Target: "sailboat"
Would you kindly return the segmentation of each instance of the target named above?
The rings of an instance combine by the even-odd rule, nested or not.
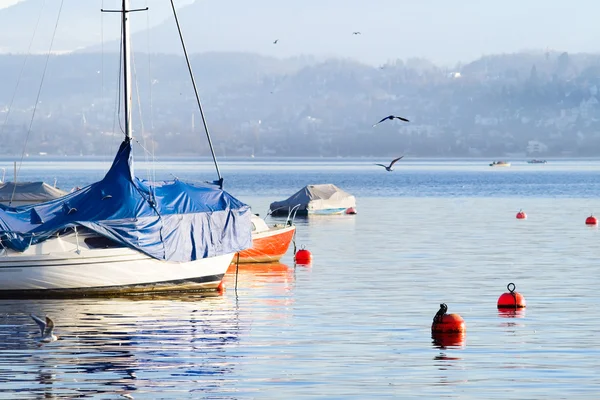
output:
[[[43,203],[14,207],[0,205],[0,297],[26,296],[43,297],[56,295],[128,293],[217,288],[236,253],[251,246],[251,210],[248,206],[223,190],[223,182],[213,153],[219,180],[202,185],[185,183],[181,181],[150,182],[138,179],[133,171],[132,142],[129,26],[129,0],[122,0],[122,37],[125,136],[110,168],[103,179],[66,196]],[[213,151],[208,130],[205,126],[210,146]]]

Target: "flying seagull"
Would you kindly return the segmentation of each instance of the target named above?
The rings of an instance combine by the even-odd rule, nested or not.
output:
[[[39,326],[42,338],[38,341],[45,343],[56,341],[59,338],[53,333],[54,327],[54,323],[50,317],[46,316],[45,319],[45,323],[43,320],[32,314],[30,314],[31,317],[36,323]]]
[[[383,167],[389,172],[393,171],[393,168],[392,168],[395,163],[404,157],[405,156],[402,156],[397,158],[393,160],[392,160],[389,166],[387,166],[383,164],[373,164],[375,165]]]
[[[277,44],[278,43],[278,39],[276,39],[273,43],[273,44]]]
[[[380,120],[380,121],[373,125],[373,127],[374,127],[379,124],[385,121],[385,120],[389,120],[398,119],[402,121],[409,122],[409,120],[405,118],[392,115],[390,115]]]
[[[354,34],[352,35],[359,35],[362,33],[358,31],[356,31],[352,33]]]

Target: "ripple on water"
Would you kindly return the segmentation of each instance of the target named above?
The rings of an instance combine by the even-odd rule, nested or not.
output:
[[[594,398],[600,383],[600,346],[597,339],[600,329],[595,313],[598,301],[596,282],[598,231],[583,225],[593,203],[585,199],[393,198],[359,198],[359,215],[299,220],[297,241],[312,251],[314,259],[312,266],[294,268],[289,253],[279,265],[241,265],[228,271],[224,296],[203,297],[196,294],[137,298],[0,301],[0,398],[64,397],[117,398],[125,394],[138,398],[280,399],[285,398],[462,398]],[[430,326],[441,302],[465,319],[468,332],[461,343],[442,343],[432,340]],[[527,309],[516,315],[499,313],[495,303],[511,281],[527,299]],[[28,313],[54,316],[60,340],[38,348],[36,328]],[[266,209],[271,198],[255,197],[243,199],[259,209]],[[515,220],[515,213],[522,207],[530,217],[524,221]]]

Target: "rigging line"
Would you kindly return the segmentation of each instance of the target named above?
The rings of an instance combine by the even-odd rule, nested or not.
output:
[[[14,185],[10,200],[9,205],[12,204],[16,190],[17,175],[20,171],[25,154],[28,142],[30,137],[32,125],[35,118],[36,113],[40,98],[44,80],[46,74],[50,56],[51,56],[52,49],[56,34],[64,2],[64,0],[61,1],[54,28],[48,51],[45,62],[41,80],[38,90],[34,107],[30,121],[25,141],[18,168],[17,168],[15,176],[15,185]]]
[[[107,105],[104,98],[105,96],[105,59],[104,36],[104,13],[100,12],[100,24],[101,46],[101,92],[102,112],[102,116],[106,115],[106,111]],[[108,148],[111,148],[114,140],[111,133],[111,136],[106,136],[105,139],[108,145]],[[107,151],[104,155],[108,158],[105,159],[106,163],[111,162]],[[105,2],[106,1],[102,0],[101,5],[101,10],[104,9]]]
[[[122,83],[121,74],[123,65],[123,45],[122,47],[123,32],[121,28],[121,42],[119,54],[118,84],[117,97],[115,103],[116,103],[113,124],[113,132],[114,132],[117,119],[119,124],[119,128],[124,135],[125,133],[121,123],[121,97]]]
[[[148,77],[149,87],[150,117],[150,137],[152,149],[152,173],[153,181],[157,180],[156,179],[155,158],[155,153],[154,130],[153,107],[153,89],[151,68],[150,53],[150,12],[148,11],[146,14],[146,31],[147,49],[146,53],[147,55]],[[148,0],[146,0],[146,8],[149,10],[148,4]]]
[[[121,74],[123,50],[122,47],[122,40],[120,41],[119,56],[119,65],[117,77],[117,88],[113,111],[113,121],[111,135],[111,148],[114,144],[115,137],[114,133],[116,129],[117,119],[119,123],[119,128],[124,134],[124,131],[121,125],[120,117],[121,99]],[[110,167],[110,163],[106,166],[106,172]],[[123,33],[121,25],[121,40]]]
[[[170,0],[174,17],[177,27],[188,69],[194,90],[197,102],[202,119],[207,138],[211,153],[218,177],[219,181],[219,185],[222,190],[223,187],[223,181],[216,158],[212,142],[208,128],[203,110],[200,99],[198,93],[197,88],[192,69],[181,30],[175,6],[173,0]]]
[[[25,68],[26,64],[31,53],[31,49],[37,32],[46,1],[44,0],[34,28],[34,31],[29,43],[27,51],[14,89],[9,105],[2,127],[0,127],[0,137],[4,131],[6,125],[8,121],[12,108]]]
[[[131,61],[133,72],[135,85],[135,89],[137,97],[137,101],[138,111],[140,121],[141,131],[142,140],[144,144],[143,148],[146,149],[146,142],[145,127],[143,119],[143,114],[142,109],[141,98],[139,90],[139,84],[135,60],[135,54],[132,50],[131,57]],[[149,182],[153,182],[152,178],[151,167],[148,162],[150,153],[147,151],[145,151],[145,158],[147,165],[146,169],[147,179]],[[137,144],[140,142],[136,140]]]
[[[152,153],[138,140],[134,138],[133,139],[142,149],[148,155],[152,155]]]

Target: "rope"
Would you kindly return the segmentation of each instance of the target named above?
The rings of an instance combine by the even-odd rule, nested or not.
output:
[[[26,151],[27,146],[30,136],[33,123],[36,113],[46,73],[49,60],[51,53],[57,30],[64,2],[64,0],[61,0],[60,6],[54,28],[51,40],[45,62],[41,80],[38,90],[34,107],[28,129],[24,145],[16,175],[15,176],[15,183],[9,204],[10,207],[14,197],[16,190],[16,183],[18,174],[20,171],[22,164]]]
[[[507,288],[512,296],[514,300],[515,309],[519,308],[518,307],[518,304],[516,295],[514,291],[515,291],[516,287],[514,283],[509,283],[507,286]],[[511,286],[512,284],[512,288],[511,290]]]
[[[237,295],[238,278],[239,272],[239,260],[240,256],[238,251],[237,255],[236,266],[235,284],[235,291]]]
[[[443,317],[446,313],[448,309],[447,305],[445,303],[441,303],[443,304],[440,304],[440,308],[433,318],[433,324],[434,326],[442,322],[442,319]]]

